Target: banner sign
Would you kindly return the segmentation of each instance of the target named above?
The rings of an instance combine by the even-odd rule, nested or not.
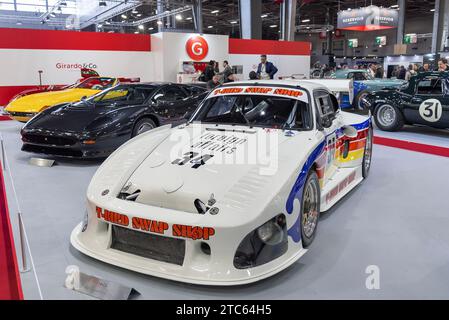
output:
[[[370,6],[364,8],[341,11],[338,14],[338,29],[357,31],[371,31],[389,29],[397,28],[399,15],[397,10],[385,8],[380,8],[376,6]]]

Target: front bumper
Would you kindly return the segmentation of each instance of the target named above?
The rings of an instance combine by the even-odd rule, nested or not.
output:
[[[295,243],[289,237],[288,244],[288,251],[280,257],[260,266],[246,269],[237,269],[234,265],[234,256],[239,245],[249,231],[255,229],[258,225],[236,225],[232,227],[226,226],[213,226],[215,230],[214,236],[207,240],[177,237],[168,234],[160,237],[165,238],[183,240],[185,244],[185,252],[182,264],[166,262],[160,259],[151,259],[137,254],[133,254],[119,250],[113,248],[113,229],[117,224],[108,223],[90,214],[87,227],[83,232],[84,223],[80,223],[73,231],[71,235],[71,243],[74,248],[91,257],[106,263],[140,273],[176,281],[200,285],[223,286],[232,286],[253,283],[270,277],[289,267],[307,252],[300,243]],[[188,213],[176,218],[176,223],[183,225],[200,225],[199,221],[207,217]],[[147,208],[147,212],[157,210],[160,214],[144,217],[153,221],[161,221],[164,217],[173,216],[173,211],[160,208]],[[207,243],[211,253],[207,254],[201,249],[202,243]],[[130,222],[136,217],[125,210]],[[153,235],[153,233],[141,231],[135,231],[144,234]],[[173,225],[173,221],[167,221],[169,226]],[[90,207],[90,212],[95,209]],[[140,213],[145,212],[139,209]],[[131,229],[131,226],[125,228]],[[127,206],[123,205],[123,209]]]
[[[23,142],[22,151],[27,152],[67,158],[89,159],[104,158],[108,156],[123,143],[127,141],[123,138],[102,137],[96,140],[96,143],[91,145],[84,144],[81,142],[90,139],[78,133],[68,132],[64,132],[53,130],[45,130],[40,129],[36,130],[22,130],[22,140]]]
[[[6,110],[9,116],[13,119],[17,121],[25,123],[32,119],[38,113],[26,112],[11,112]]]

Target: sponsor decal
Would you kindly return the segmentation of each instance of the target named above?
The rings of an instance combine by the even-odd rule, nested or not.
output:
[[[215,229],[210,227],[193,226],[177,224],[172,225],[171,230],[169,224],[162,221],[151,220],[133,216],[131,220],[127,215],[121,214],[97,207],[96,208],[97,218],[103,221],[136,230],[151,233],[153,234],[166,235],[169,230],[171,231],[171,236],[195,240],[210,240],[211,237],[215,235]]]
[[[245,90],[242,88],[221,88],[223,89],[218,89],[214,91],[214,95],[223,94],[234,94],[241,93]]]
[[[70,70],[89,69],[96,69],[99,67],[94,63],[61,63],[59,62],[55,65],[57,70]]]
[[[349,185],[354,181],[356,177],[356,173],[354,172],[346,178],[337,186],[328,193],[326,197],[326,202],[328,203],[332,201],[335,197],[345,189],[346,189],[348,185]]]
[[[273,89],[275,88],[259,87],[249,87],[245,88],[237,87],[231,87],[229,88],[225,88],[217,89],[213,92],[213,96],[219,95],[234,94],[242,94],[240,93],[255,94],[276,95],[297,98],[302,96],[305,94],[301,91],[288,89],[279,88]]]
[[[273,91],[273,88],[268,88],[254,87],[250,87],[245,89],[245,93],[261,94],[265,94],[269,93]]]
[[[293,90],[287,89],[276,89],[274,92],[275,95],[279,95],[291,97],[299,97],[303,95],[304,94],[300,91]]]
[[[207,56],[209,51],[209,47],[207,42],[206,39],[201,36],[192,36],[187,40],[186,45],[186,50],[188,55],[192,60],[196,61],[200,61],[204,60]]]
[[[213,228],[205,227],[196,227],[174,224],[172,230],[173,228],[173,236],[178,237],[186,238],[194,240],[198,240],[200,239],[204,240],[208,240],[215,234],[215,230]]]

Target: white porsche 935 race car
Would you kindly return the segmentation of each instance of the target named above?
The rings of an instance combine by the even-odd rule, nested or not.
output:
[[[101,261],[141,273],[188,283],[208,285],[237,285],[255,282],[273,275],[288,267],[300,258],[311,244],[316,234],[320,213],[328,210],[368,176],[371,163],[373,134],[370,117],[341,112],[331,88],[308,81],[260,81],[228,84],[212,91],[187,123],[174,128],[162,127],[136,137],[112,154],[97,171],[88,189],[88,206],[84,220],[72,231],[71,242],[74,247],[85,254]],[[259,140],[269,141],[266,153],[275,165],[264,167],[268,162],[260,163],[251,158],[256,152],[248,145],[266,145]]]

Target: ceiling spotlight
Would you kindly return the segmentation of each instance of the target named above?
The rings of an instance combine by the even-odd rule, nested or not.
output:
[[[268,16],[268,14],[265,14],[261,15],[261,18],[267,18]]]
[[[270,25],[270,28],[276,28],[278,26],[276,25]]]
[[[150,27],[150,28],[147,29],[151,31],[154,30],[154,27]]]
[[[135,9],[133,9],[132,12],[133,14],[137,14],[139,12]]]
[[[219,13],[219,10],[215,10],[211,11],[211,14],[214,14]]]
[[[98,24],[97,26],[98,28],[102,28],[104,26],[102,24]]]
[[[184,19],[183,18],[182,15],[178,14],[177,16],[176,14],[176,20],[180,21]]]
[[[110,25],[112,23],[109,21],[105,21],[106,26],[107,25]]]
[[[311,21],[310,19],[306,19],[302,20],[302,23],[307,23]]]
[[[56,18],[56,14],[52,12],[49,14],[49,15],[54,18],[55,16]]]
[[[232,21],[229,23],[233,24],[237,24],[239,22],[237,21]]]
[[[186,20],[192,20],[192,17],[187,17]]]
[[[136,31],[133,33],[138,34],[139,34],[139,31]]]
[[[158,20],[157,23],[158,25],[162,25],[164,23],[160,20]]]
[[[127,19],[128,18],[127,15],[123,14],[120,16],[124,19]]]
[[[208,26],[208,30],[209,29],[213,28],[213,26]]]
[[[18,25],[22,25],[22,22],[19,21],[15,24]]]
[[[99,1],[99,7],[106,7],[107,5],[106,1]]]
[[[143,15],[140,13],[139,13],[135,16],[140,17]]]
[[[140,25],[139,24],[138,29],[143,30],[144,30],[144,25]]]

